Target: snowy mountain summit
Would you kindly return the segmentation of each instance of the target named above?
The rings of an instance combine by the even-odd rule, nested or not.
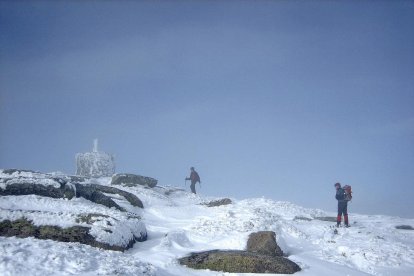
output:
[[[206,197],[195,195],[177,187],[122,184],[112,185],[112,177],[91,178],[70,176],[54,173],[48,174],[19,170],[0,170],[0,275],[239,275],[234,273],[225,273],[208,269],[193,269],[181,264],[183,259],[191,262],[191,257],[205,258],[207,253],[213,258],[220,258],[221,253],[248,255],[252,235],[263,233],[275,241],[284,258],[300,267],[299,275],[414,275],[414,231],[408,229],[414,225],[414,220],[395,217],[350,214],[351,228],[335,228],[334,223],[329,221],[335,214],[320,210],[304,208],[291,203],[260,198],[240,200]]]

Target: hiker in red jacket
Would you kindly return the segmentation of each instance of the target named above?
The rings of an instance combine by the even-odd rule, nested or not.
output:
[[[191,180],[191,184],[190,186],[192,193],[196,194],[195,185],[197,182],[201,183],[201,182],[200,178],[198,174],[193,167],[190,168],[191,172],[190,177],[189,177],[184,180]]]

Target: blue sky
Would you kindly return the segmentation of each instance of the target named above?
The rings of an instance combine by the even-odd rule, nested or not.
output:
[[[261,197],[293,202],[308,207],[336,211],[333,183],[351,184],[354,190],[354,199],[349,208],[350,213],[386,214],[412,217],[414,190],[414,18],[414,1],[255,1],[69,1],[58,3],[50,1],[0,1],[0,168],[23,168],[49,172],[75,173],[75,154],[92,150],[92,139],[99,138],[100,149],[116,156],[117,172],[130,172],[158,178],[160,184],[182,186],[191,166],[195,166],[202,179],[201,193],[205,195],[240,198]]]

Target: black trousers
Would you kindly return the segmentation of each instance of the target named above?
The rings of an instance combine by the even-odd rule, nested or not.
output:
[[[348,202],[346,201],[338,201],[338,208],[337,225],[339,226],[341,222],[341,218],[343,213],[345,225],[348,226],[349,223],[348,220],[347,206]]]
[[[345,201],[338,201],[338,216],[347,215],[348,215],[347,210],[347,203],[349,202]]]
[[[194,182],[192,181],[190,186],[192,193],[196,194],[196,192],[195,188],[196,182]]]

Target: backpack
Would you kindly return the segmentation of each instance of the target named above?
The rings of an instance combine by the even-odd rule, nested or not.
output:
[[[352,199],[352,189],[350,185],[346,185],[341,189],[343,189],[345,193],[345,198],[343,198],[347,201],[351,201]]]

